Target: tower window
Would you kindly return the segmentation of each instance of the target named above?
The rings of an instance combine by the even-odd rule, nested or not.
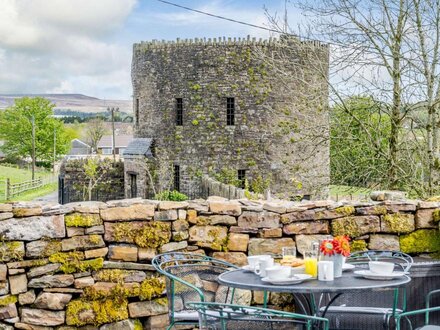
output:
[[[180,191],[180,166],[178,165],[174,165],[174,172],[173,170],[174,176],[174,190],[179,191]]]
[[[244,189],[245,187],[246,171],[247,170],[240,169],[242,170],[238,170],[238,179],[240,182],[240,186],[241,184],[240,188]]]
[[[135,116],[136,124],[138,127],[139,123],[139,100],[140,99],[136,98],[135,103]]]
[[[183,99],[181,98],[176,98],[176,125],[178,126],[182,126],[183,124]]]
[[[234,125],[235,123],[235,99],[233,98],[227,98],[227,125]]]

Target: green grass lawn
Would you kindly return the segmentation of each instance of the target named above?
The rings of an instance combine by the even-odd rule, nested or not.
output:
[[[9,178],[11,183],[17,183],[31,180],[32,176],[31,170],[21,169],[0,165],[0,202],[4,201],[5,193],[5,184],[4,180]],[[57,189],[57,183],[51,183],[39,188],[31,190],[19,195],[13,197],[12,201],[29,201],[42,196],[49,194]],[[35,174],[35,178],[44,178],[49,177],[53,174],[49,171],[38,170]]]

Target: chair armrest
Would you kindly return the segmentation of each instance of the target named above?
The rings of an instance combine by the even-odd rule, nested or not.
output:
[[[427,308],[411,311],[405,312],[398,314],[394,316],[396,321],[396,330],[400,330],[400,324],[401,318],[409,316],[411,316],[419,314],[426,314],[425,317],[425,325],[428,325],[429,321],[429,313],[431,312],[440,311],[440,305],[436,307]]]
[[[426,308],[429,308],[430,306],[430,304],[432,296],[436,295],[436,294],[440,293],[440,289],[436,289],[438,290],[433,290],[429,292],[426,298]]]

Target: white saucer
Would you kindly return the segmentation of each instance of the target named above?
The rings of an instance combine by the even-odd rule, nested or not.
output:
[[[354,274],[359,275],[367,279],[380,280],[391,280],[395,278],[399,278],[404,276],[405,274],[406,276],[406,272],[397,272],[395,271],[389,274],[381,274],[373,273],[369,270],[357,270],[359,271],[354,271]]]
[[[351,270],[355,268],[355,265],[351,264],[349,264],[345,263],[342,267],[342,271],[344,271]]]
[[[302,282],[308,279],[312,278],[312,276],[308,274],[296,274],[292,276],[293,277],[278,279],[271,279],[267,277],[261,279],[262,282],[265,282],[277,285],[284,285],[297,284]]]
[[[246,265],[240,268],[247,272],[254,272],[255,269],[249,265]]]

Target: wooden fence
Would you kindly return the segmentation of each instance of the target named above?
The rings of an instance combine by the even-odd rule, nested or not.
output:
[[[29,180],[17,183],[10,183],[10,179],[8,178],[5,180],[0,181],[0,183],[4,183],[1,185],[4,187],[3,192],[0,192],[0,199],[8,200],[16,196],[28,191],[39,188],[46,185],[51,183],[56,182],[57,176],[52,176],[44,178],[38,178],[33,180]]]

